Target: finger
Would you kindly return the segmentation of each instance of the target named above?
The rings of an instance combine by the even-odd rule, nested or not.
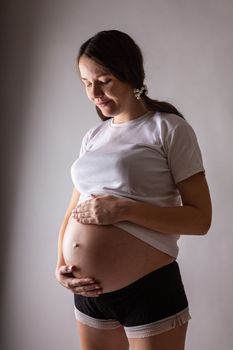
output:
[[[84,213],[89,211],[89,207],[85,205],[86,206],[82,205],[84,206],[77,207],[75,212],[76,214],[79,213]]]
[[[98,285],[92,285],[94,286],[88,285],[90,286],[76,287],[72,288],[73,293],[78,294],[84,295],[93,294],[100,294],[102,292],[102,288]]]
[[[87,291],[83,292],[85,291],[80,291],[73,289],[74,290],[70,289],[69,290],[74,294],[81,295],[87,297],[96,297],[103,293],[102,290],[93,290]]]
[[[93,286],[94,282],[96,285],[96,281],[94,279],[90,278],[83,278],[81,279],[73,278],[69,280],[68,281],[69,287],[72,288],[80,287],[80,288],[84,287]]]
[[[97,222],[97,220],[96,216],[90,214],[92,213],[88,212],[83,212],[81,213],[77,213],[75,216],[75,217],[77,220],[81,220],[85,222],[86,223],[93,223]]]
[[[80,217],[82,218],[78,217],[76,219],[79,223],[86,224],[100,224],[95,218],[89,217],[84,217],[86,218]]]
[[[65,266],[60,272],[60,274],[61,278],[65,278],[67,280],[69,278],[73,279],[77,278],[75,276],[75,271],[76,273],[79,269],[74,265],[67,265],[69,266]]]
[[[79,293],[84,292],[98,290],[100,289],[100,286],[98,284],[94,284],[94,283],[81,286],[76,286],[71,283],[70,282],[70,286],[72,289],[74,291],[81,292]]]
[[[58,280],[59,283],[64,287],[69,288],[67,289],[71,288],[69,286],[71,283],[73,279],[73,277],[71,276],[63,275],[62,274]]]
[[[87,286],[95,284],[93,283],[97,284],[96,280],[93,278],[86,277],[78,278],[72,273],[71,275],[65,274],[60,277],[69,289],[70,288],[80,287]]]
[[[59,270],[59,273],[62,274],[67,274],[72,273],[73,269],[73,266],[71,265],[64,265],[66,266],[61,266]]]
[[[85,212],[86,211],[83,206],[78,206],[80,207],[75,207],[72,211],[72,215],[74,215],[80,212]]]
[[[83,212],[85,211],[81,212],[77,212],[75,216],[78,218],[86,218],[90,217],[90,215],[87,211]]]
[[[82,213],[87,211],[87,209],[83,207],[77,207],[75,211],[74,209],[74,212],[72,213],[77,215],[78,213]]]
[[[78,293],[74,292],[74,294],[83,295],[81,296],[90,297],[99,297],[102,293],[102,291],[98,292],[99,291],[86,291],[88,292],[84,292]]]
[[[90,199],[89,199],[84,202],[81,203],[76,206],[77,213],[78,212],[86,211],[90,206],[90,205],[92,202],[94,198]]]
[[[85,212],[78,212],[74,215],[75,219],[79,221],[80,220],[85,220],[83,219],[91,220],[93,219],[93,215],[92,217],[89,211],[88,213],[87,211]]]

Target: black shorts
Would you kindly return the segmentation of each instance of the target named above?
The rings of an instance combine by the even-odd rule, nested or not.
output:
[[[74,301],[75,305],[74,309],[76,319],[89,326],[100,329],[112,329],[123,326],[128,338],[140,338],[155,335],[171,329],[177,326],[186,323],[191,318],[189,312],[188,303],[182,281],[178,264],[175,261],[146,275],[127,286],[114,291],[100,294],[98,297],[85,297],[74,293]]]

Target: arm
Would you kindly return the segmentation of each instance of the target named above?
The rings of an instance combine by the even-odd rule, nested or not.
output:
[[[77,204],[80,194],[74,187],[70,201],[63,220],[59,231],[58,244],[58,251],[57,268],[61,266],[61,265],[65,265],[64,256],[63,258],[62,249],[62,243],[65,230],[70,216],[72,212],[72,210]]]
[[[204,173],[198,173],[184,180],[177,184],[177,187],[181,195],[183,206],[177,207],[157,207],[154,205],[136,201],[121,200],[118,204],[120,221],[128,221],[146,227],[146,228],[166,234],[202,235],[207,233],[211,223],[211,215],[212,211],[211,206],[211,201],[208,187]]]
[[[84,203],[80,203],[72,212],[74,218],[79,222],[83,224],[89,224],[108,225],[123,221],[128,221],[145,227],[152,230],[167,234],[202,235],[206,234],[211,224],[211,201],[208,186],[203,171],[196,174],[178,183],[177,187],[180,193],[183,205],[174,207],[159,207],[153,204],[121,198],[110,195],[100,195],[94,196],[95,198],[88,200]]]

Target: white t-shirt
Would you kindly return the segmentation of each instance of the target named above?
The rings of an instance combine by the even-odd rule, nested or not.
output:
[[[150,111],[145,114],[133,120],[121,123],[114,124],[112,118],[99,123],[88,131],[83,138],[79,158],[71,165],[71,175],[74,185],[81,194],[78,202],[88,200],[91,194],[109,194],[130,199],[153,204],[161,207],[182,206],[180,194],[175,184],[199,172],[204,171],[201,154],[195,133],[187,121],[176,115]],[[123,221],[113,225],[121,228],[147,243],[168,254],[177,257],[178,253],[177,241],[181,235],[173,234],[165,234],[151,230],[128,221]]]

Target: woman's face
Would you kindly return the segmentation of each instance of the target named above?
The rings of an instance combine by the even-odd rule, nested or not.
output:
[[[88,97],[101,111],[105,116],[115,116],[119,114],[128,110],[133,101],[135,101],[135,97],[133,93],[133,89],[128,83],[122,82],[119,80],[108,71],[108,69],[91,59],[84,55],[79,59],[79,68],[81,79],[85,86],[86,92]]]

